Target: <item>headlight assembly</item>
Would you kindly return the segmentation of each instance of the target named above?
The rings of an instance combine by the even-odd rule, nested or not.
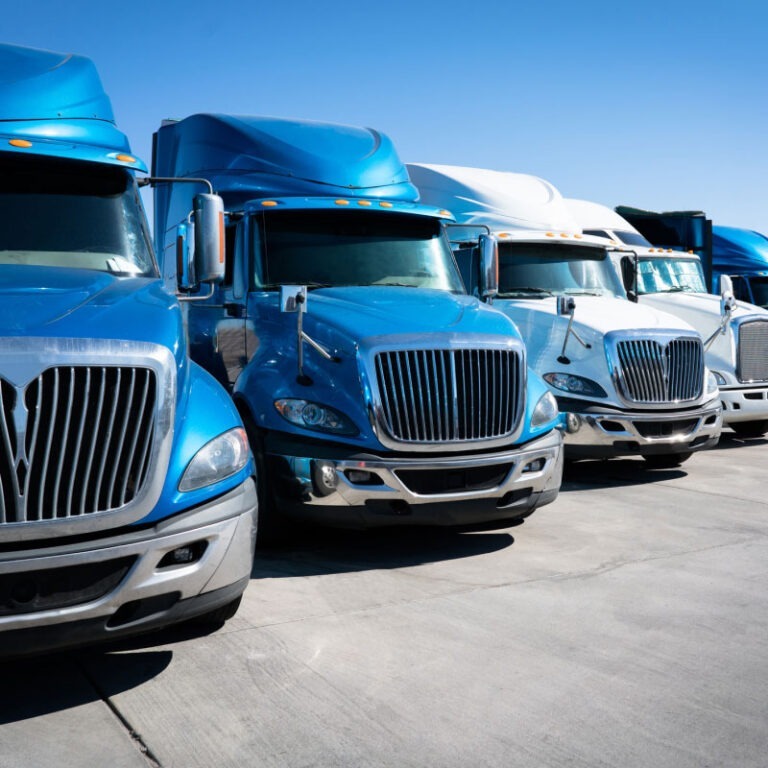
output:
[[[197,452],[185,470],[179,485],[179,491],[186,492],[201,488],[226,478],[240,471],[247,463],[249,459],[249,451],[245,430],[241,428],[234,428],[222,434],[210,441]]]
[[[334,409],[324,405],[301,399],[285,398],[275,401],[274,406],[281,416],[294,425],[316,431],[345,435],[355,435],[358,431],[354,424],[345,416]]]
[[[558,372],[545,373],[543,377],[549,384],[557,389],[567,392],[585,396],[606,398],[607,394],[603,388],[595,382],[587,378],[571,374]]]
[[[531,422],[531,427],[538,427],[543,425],[556,419],[558,414],[558,407],[556,399],[551,392],[546,392],[539,400],[533,411]]]

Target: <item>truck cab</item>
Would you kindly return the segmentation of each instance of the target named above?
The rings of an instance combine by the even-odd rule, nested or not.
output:
[[[0,654],[13,655],[89,643],[147,631],[190,618],[220,623],[233,614],[250,577],[256,528],[257,502],[252,459],[241,420],[222,386],[188,358],[180,306],[161,281],[137,188],[136,173],[146,170],[114,123],[111,107],[92,62],[82,57],[3,45],[0,55],[0,338]]]
[[[697,451],[716,445],[721,429],[721,409],[712,375],[706,370],[701,339],[691,326],[670,314],[629,302],[611,261],[612,246],[602,238],[585,236],[571,217],[557,188],[534,176],[455,166],[408,164],[409,173],[419,189],[421,202],[451,209],[460,225],[452,236],[466,282],[479,294],[484,293],[485,271],[478,269],[478,233],[487,232],[498,241],[498,291],[492,305],[514,321],[526,341],[531,366],[547,381],[566,420],[565,450],[568,458],[605,458],[617,456],[642,456],[650,467],[676,467]]]
[[[631,253],[618,258],[616,265],[630,291],[639,303],[675,314],[695,327],[704,341],[707,365],[718,381],[724,424],[741,436],[756,437],[768,432],[768,310],[734,299],[730,277],[724,280],[719,296],[709,294],[700,258],[696,253],[654,246],[624,218],[610,208],[589,201],[569,200],[568,205],[584,232],[606,238],[617,245],[631,248]]]
[[[727,226],[713,225],[712,230],[712,274],[713,286],[719,285],[720,276],[725,275],[730,276],[735,297],[742,301],[768,310],[768,238],[762,233],[752,230]]]
[[[191,355],[228,387],[245,421],[262,473],[262,521],[270,520],[276,532],[288,536],[294,519],[334,526],[362,528],[397,525],[448,525],[510,521],[557,497],[562,471],[558,412],[543,382],[528,369],[525,347],[512,322],[465,293],[445,232],[448,212],[416,203],[416,192],[389,138],[374,130],[331,124],[248,116],[200,114],[164,123],[155,136],[154,177],[207,179],[225,202],[227,229],[226,280],[206,299],[193,290],[185,304]],[[155,188],[155,229],[164,277],[170,287],[178,284],[176,249],[183,240],[195,184],[158,183]]]

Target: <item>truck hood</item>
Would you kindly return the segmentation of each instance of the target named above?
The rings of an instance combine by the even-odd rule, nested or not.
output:
[[[304,324],[305,330],[319,342],[352,354],[359,343],[365,344],[367,340],[386,336],[442,333],[463,336],[474,333],[519,338],[517,330],[507,317],[467,295],[450,293],[445,291],[386,286],[320,288],[310,292]]]
[[[675,314],[693,326],[705,338],[710,334],[715,331],[720,321],[720,297],[712,294],[685,292],[661,293],[644,294],[639,297],[640,304]],[[737,302],[731,317],[736,319],[750,315],[759,315],[768,318],[768,311],[744,302]]]
[[[76,269],[2,265],[0,269],[0,336],[27,336],[118,339],[122,340],[153,341],[171,349],[178,358],[180,353],[178,340],[181,336],[181,316],[176,300],[163,289],[160,280],[143,278],[119,278],[106,273]]]
[[[602,336],[611,331],[639,329],[682,330],[691,331],[691,326],[673,314],[648,306],[644,306],[622,299],[591,296],[575,296],[576,304],[573,327],[579,334],[583,332],[594,337]],[[543,299],[508,300],[499,298],[495,300],[494,306],[508,314],[519,325],[525,339],[528,335],[522,326],[532,326],[538,322],[546,322],[555,325],[553,318],[557,318],[557,301],[554,296]],[[562,322],[567,325],[567,317],[562,317]]]

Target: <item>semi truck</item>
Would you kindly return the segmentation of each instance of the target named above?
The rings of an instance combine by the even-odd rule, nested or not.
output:
[[[478,236],[484,231],[498,240],[498,291],[492,305],[508,315],[517,325],[526,341],[531,366],[547,381],[566,419],[565,458],[607,458],[619,456],[642,456],[650,468],[676,467],[697,451],[714,446],[720,436],[722,416],[714,377],[706,370],[702,341],[693,327],[671,314],[630,302],[610,260],[613,247],[603,239],[583,235],[567,209],[561,194],[551,183],[531,175],[443,165],[408,164],[410,176],[419,189],[421,202],[451,209],[460,225],[452,237],[465,280],[478,295],[484,293],[485,273],[478,268]]]
[[[136,173],[147,170],[115,123],[111,104],[92,61],[81,56],[4,45],[0,47],[0,390],[0,655],[17,655],[117,638],[190,619],[221,624],[234,613],[250,577],[257,521],[255,469],[241,420],[226,392],[213,377],[189,359],[179,303],[161,281],[136,183]]]
[[[156,244],[166,282],[194,299],[185,305],[191,356],[228,388],[244,420],[259,467],[261,526],[266,538],[290,536],[297,520],[353,529],[403,525],[457,525],[510,522],[557,498],[562,472],[561,437],[557,408],[543,381],[528,369],[525,346],[511,321],[465,293],[444,229],[449,213],[416,203],[417,194],[389,137],[375,130],[327,123],[252,116],[196,114],[177,121],[164,121],[154,137],[153,170],[154,196]],[[194,183],[178,183],[179,178],[205,180],[224,199],[226,228],[226,279],[210,292],[178,271],[176,253],[186,249]]]
[[[731,279],[735,298],[768,310],[768,237],[754,230],[718,225],[713,225],[712,230],[712,277],[713,285],[719,285],[720,275],[728,275]]]
[[[722,277],[719,296],[710,294],[700,259],[695,252],[652,245],[636,228],[611,208],[590,201],[568,200],[569,208],[585,233],[604,237],[620,247],[631,247],[631,253],[618,258],[616,265],[630,294],[639,303],[675,314],[695,327],[704,341],[706,363],[718,381],[724,424],[742,437],[756,437],[768,432],[768,311],[761,307],[735,300],[731,278]]]

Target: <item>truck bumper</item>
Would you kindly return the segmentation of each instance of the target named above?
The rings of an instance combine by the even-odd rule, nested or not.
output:
[[[267,444],[267,459],[278,512],[327,525],[348,528],[368,528],[398,525],[463,525],[512,519],[525,516],[537,507],[555,500],[562,480],[562,435],[557,429],[546,435],[507,451],[467,456],[383,457],[362,453],[343,455],[295,443],[291,447]]]
[[[569,410],[566,415],[565,453],[567,458],[605,458],[626,455],[641,455],[685,453],[710,448],[717,444],[722,428],[722,410],[719,400],[713,400],[702,407],[689,410],[673,412],[626,412],[593,406],[582,411]]]
[[[725,387],[720,388],[720,397],[723,410],[723,421],[725,425],[732,423],[756,421],[768,419],[768,385],[731,388]]]
[[[108,640],[144,632],[208,613],[237,600],[250,580],[256,533],[257,499],[254,481],[250,478],[239,487],[210,502],[145,529],[124,531],[113,537],[35,549],[33,542],[24,551],[0,552],[0,656],[14,656]]]

